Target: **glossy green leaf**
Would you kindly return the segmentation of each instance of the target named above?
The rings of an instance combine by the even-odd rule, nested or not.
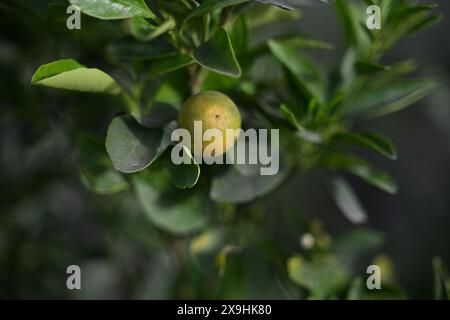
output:
[[[106,141],[106,149],[113,163],[114,167],[118,170],[126,173],[130,173],[140,171],[149,166],[164,150],[162,144],[163,130],[159,128],[152,129],[140,125],[130,116],[115,117],[109,126]]]
[[[69,59],[70,60],[60,60],[41,66],[35,73],[32,78],[31,82],[36,85],[48,86],[54,88],[70,90],[83,92],[111,94],[116,95],[121,93],[122,89],[112,77],[100,70],[95,68],[91,69],[85,67],[73,60]]]
[[[333,197],[336,204],[340,210],[349,221],[354,224],[358,224],[365,223],[368,218],[366,213],[357,196],[354,192],[353,189],[344,179],[336,177],[332,181],[331,188],[331,192]]]
[[[169,173],[163,169],[155,168],[141,173],[133,177],[133,182],[137,197],[149,219],[158,226],[172,233],[181,234],[191,233],[204,227],[207,222],[207,216],[205,210],[205,200],[199,192],[193,192],[181,191],[172,186],[170,179]]]
[[[144,0],[70,0],[71,4],[79,7],[82,12],[86,14],[97,18],[106,20],[115,19],[122,19],[136,17],[154,18],[155,16],[151,10],[147,6]]]
[[[241,77],[241,68],[236,58],[229,36],[225,29],[221,28],[208,41],[204,43],[194,51],[194,57],[197,63],[212,71],[232,77]]]
[[[397,152],[394,144],[387,138],[379,134],[371,132],[363,132],[359,133],[355,132],[345,132],[337,134],[333,137],[333,141],[345,144],[345,145],[363,147],[374,151],[394,161],[397,157]]]
[[[187,147],[183,146],[183,151],[185,156],[186,156],[190,159],[191,163],[187,164],[181,163],[183,164],[176,165],[171,161],[170,156],[167,162],[168,163],[167,167],[170,173],[171,178],[173,183],[176,187],[181,189],[192,188],[197,182],[199,178],[200,174],[200,166],[195,161],[190,150]]]

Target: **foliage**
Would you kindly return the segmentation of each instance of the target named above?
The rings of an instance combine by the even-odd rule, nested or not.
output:
[[[302,234],[312,235],[315,243],[296,253],[284,251],[257,227],[258,203],[294,176],[316,169],[328,170],[330,191],[338,207],[350,221],[357,224],[366,221],[367,215],[346,177],[350,174],[387,193],[394,194],[399,188],[388,172],[372,166],[357,150],[367,150],[394,161],[398,156],[393,141],[379,133],[355,131],[353,126],[362,120],[388,115],[411,105],[431,92],[435,86],[433,79],[412,77],[413,68],[407,61],[385,66],[383,57],[398,41],[429,27],[441,18],[433,14],[434,6],[394,0],[334,1],[334,6],[347,40],[347,48],[340,65],[326,67],[307,55],[309,49],[329,50],[332,46],[319,40],[306,38],[290,32],[267,38],[262,30],[288,18],[296,20],[302,5],[322,5],[324,1],[178,0],[121,0],[95,1],[71,0],[84,14],[103,21],[95,23],[111,25],[117,33],[108,39],[104,57],[113,70],[110,75],[94,66],[85,66],[68,56],[38,67],[31,81],[36,85],[81,92],[111,95],[122,107],[113,117],[103,137],[84,131],[79,140],[81,158],[80,177],[88,189],[104,196],[131,190],[148,219],[170,239],[186,239],[189,243],[188,254],[175,254],[192,268],[190,272],[214,279],[215,287],[205,293],[214,292],[217,297],[226,297],[239,280],[231,269],[240,267],[233,258],[245,259],[243,252],[250,246],[261,247],[261,259],[267,266],[261,272],[276,270],[278,280],[290,297],[367,299],[375,297],[366,291],[351,262],[381,246],[382,238],[377,232],[364,229],[339,237],[333,241],[317,222],[306,222]],[[243,116],[243,126],[249,128],[280,128],[282,169],[276,176],[260,176],[254,167],[242,165],[173,165],[169,158],[171,147],[170,132],[177,127],[176,120],[181,103],[195,93],[211,89],[227,93],[238,105]],[[384,23],[382,30],[368,30],[365,25],[365,8],[371,4],[381,5]],[[406,298],[406,293],[390,281],[375,298]],[[237,207],[246,206],[248,217],[233,217]],[[443,268],[435,261],[436,273],[444,279]],[[48,0],[36,6],[39,10],[54,3]],[[13,5],[21,6],[23,1],[15,1]],[[250,270],[237,270],[248,275]],[[256,220],[253,224],[243,223]]]

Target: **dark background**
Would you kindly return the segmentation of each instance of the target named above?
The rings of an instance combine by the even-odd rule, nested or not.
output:
[[[73,263],[82,265],[85,283],[93,282],[91,290],[84,290],[77,298],[170,298],[176,272],[171,262],[173,258],[160,242],[161,234],[142,215],[132,195],[104,197],[92,195],[81,184],[78,176],[77,131],[82,130],[104,133],[112,116],[118,107],[113,99],[37,88],[30,85],[31,76],[39,65],[63,57],[79,57],[109,72],[108,65],[103,66],[98,52],[110,31],[108,22],[96,35],[87,33],[71,34],[65,28],[65,20],[47,22],[34,13],[19,13],[10,10],[0,1],[0,298],[56,298],[71,297],[65,288],[65,267]],[[450,111],[450,65],[449,20],[445,19],[440,24],[410,39],[403,40],[385,59],[386,63],[412,58],[418,62],[420,73],[438,77],[441,85],[436,92],[413,106],[394,115],[359,124],[360,129],[375,129],[390,137],[397,145],[399,157],[394,163],[373,156],[374,163],[391,172],[400,185],[400,192],[393,197],[355,180],[351,180],[370,216],[368,226],[383,232],[387,238],[381,251],[392,257],[399,282],[415,298],[430,298],[432,294],[432,257],[437,254],[450,264]],[[273,196],[268,210],[275,215],[286,210],[294,210],[308,218],[321,220],[325,228],[334,235],[354,227],[337,211],[321,178],[323,173],[315,171],[292,181]],[[300,33],[335,43],[336,51],[316,57],[324,64],[338,64],[343,53],[344,41],[332,8],[305,8],[299,27]],[[449,16],[450,5],[449,1],[437,1],[445,18]],[[92,20],[86,18],[87,28]]]

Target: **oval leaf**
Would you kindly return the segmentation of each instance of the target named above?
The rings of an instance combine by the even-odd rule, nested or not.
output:
[[[326,256],[316,257],[313,261],[309,261],[299,255],[288,258],[287,265],[288,276],[297,284],[311,291],[312,298],[321,299],[326,298],[342,289],[346,284],[350,276],[347,270],[338,262],[336,258],[330,255]]]
[[[115,168],[120,171],[127,173],[133,173],[144,169],[150,165],[164,150],[161,150],[168,146],[162,146],[163,129],[142,127],[132,117],[126,116],[114,118],[109,127],[106,139],[106,149],[112,161]]]
[[[237,60],[228,34],[225,29],[221,28],[212,36],[212,38],[194,51],[194,57],[197,63],[212,71],[232,77],[241,77],[241,68]]]
[[[102,140],[90,135],[82,134],[78,140],[78,147],[80,151],[80,156],[82,163],[80,171],[80,178],[85,187],[96,194],[104,195],[108,195],[122,191],[129,187],[128,183],[122,175],[114,169],[108,157]]]
[[[147,6],[144,0],[74,0],[70,0],[71,4],[79,7],[82,12],[86,14],[103,20],[120,19],[124,19],[134,17],[154,18],[155,16],[151,10]]]
[[[146,214],[153,223],[162,228],[170,232],[180,234],[184,234],[199,230],[206,224],[207,220],[203,204],[204,200],[199,192],[182,192],[171,185],[169,174],[166,170],[157,170],[153,169],[134,176],[133,181],[137,196]]]
[[[199,178],[200,174],[200,167],[198,163],[194,159],[191,152],[187,147],[183,146],[184,155],[190,159],[190,164],[184,164],[174,165],[169,156],[167,167],[170,173],[171,179],[173,183],[176,187],[181,189],[192,188],[197,182]]]
[[[73,60],[60,60],[42,66],[37,70],[33,76],[32,81],[33,84],[62,89],[84,92],[98,93],[115,94],[113,95],[119,94],[123,91],[113,78],[104,72],[98,69],[90,69],[85,67]]]
[[[83,167],[80,172],[80,177],[83,185],[91,191],[97,194],[102,195],[109,195],[125,190],[129,187],[128,183],[124,177],[120,175],[117,171],[112,168],[110,169],[91,168]]]

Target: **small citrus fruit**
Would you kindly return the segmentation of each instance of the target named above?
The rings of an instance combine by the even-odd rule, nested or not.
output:
[[[233,101],[227,96],[219,92],[213,91],[205,91],[189,98],[182,107],[179,113],[178,124],[179,128],[187,129],[190,133],[192,138],[194,138],[194,121],[202,121],[202,138],[204,132],[209,129],[218,129],[222,132],[223,141],[213,141],[216,147],[213,156],[219,156],[223,154],[234,145],[237,139],[235,134],[232,139],[227,139],[226,129],[231,129],[236,130],[241,128],[241,118],[239,110]],[[211,142],[203,140],[202,145],[202,153]],[[193,140],[191,145],[194,146]]]

